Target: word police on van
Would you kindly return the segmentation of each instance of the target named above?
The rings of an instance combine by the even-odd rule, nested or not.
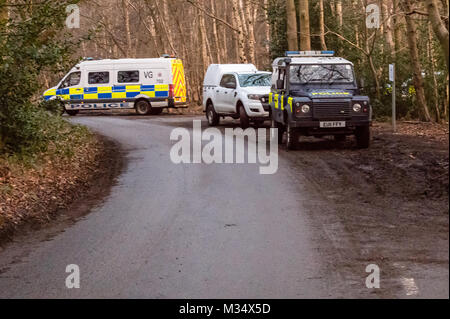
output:
[[[90,58],[79,63],[63,78],[57,86],[45,91],[44,96],[45,100],[59,99],[63,104],[66,111],[69,115],[75,115],[81,110],[130,109],[134,108],[139,115],[151,114],[156,115],[161,113],[164,108],[185,107],[187,101],[186,84],[182,60],[166,56],[160,58],[140,59],[94,60]]]

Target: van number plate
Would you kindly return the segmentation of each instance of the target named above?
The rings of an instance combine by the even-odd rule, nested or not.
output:
[[[329,121],[325,122],[320,122],[320,127],[323,128],[341,128],[346,127],[346,122],[344,121]]]

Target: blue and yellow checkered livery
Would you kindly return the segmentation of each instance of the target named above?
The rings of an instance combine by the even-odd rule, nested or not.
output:
[[[46,91],[44,95],[45,100],[49,100],[55,97],[57,97],[65,101],[101,100],[122,99],[132,99],[139,95],[145,95],[150,98],[160,99],[169,98],[169,85],[124,85],[122,86],[103,86],[95,87],[75,88],[53,89]]]

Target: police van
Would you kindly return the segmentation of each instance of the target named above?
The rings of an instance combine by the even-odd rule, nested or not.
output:
[[[135,109],[137,114],[142,115],[150,114],[155,115],[160,114],[164,108],[186,107],[187,97],[186,84],[183,64],[180,59],[167,56],[159,58],[137,59],[108,59],[96,60],[88,58],[78,64],[62,79],[58,85],[44,92],[45,100],[59,99],[64,105],[65,111],[72,116],[76,115],[81,110],[131,109]]]
[[[334,57],[334,51],[286,51],[286,56],[275,59],[273,66],[272,85],[269,100],[271,107],[272,127],[278,128],[278,135],[279,143],[283,143],[283,134],[286,133],[287,149],[296,149],[300,135],[321,137],[322,136],[333,136],[336,141],[343,141],[347,135],[355,135],[358,147],[367,148],[370,144],[370,128],[372,121],[372,110],[369,97],[360,95],[360,91],[355,77],[353,63],[340,57]]]

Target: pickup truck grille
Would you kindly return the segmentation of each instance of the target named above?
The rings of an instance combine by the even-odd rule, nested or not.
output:
[[[319,101],[313,101],[313,117],[317,119],[339,119],[346,118],[350,117],[351,109],[351,102],[347,100],[331,100],[329,101],[323,100]]]

